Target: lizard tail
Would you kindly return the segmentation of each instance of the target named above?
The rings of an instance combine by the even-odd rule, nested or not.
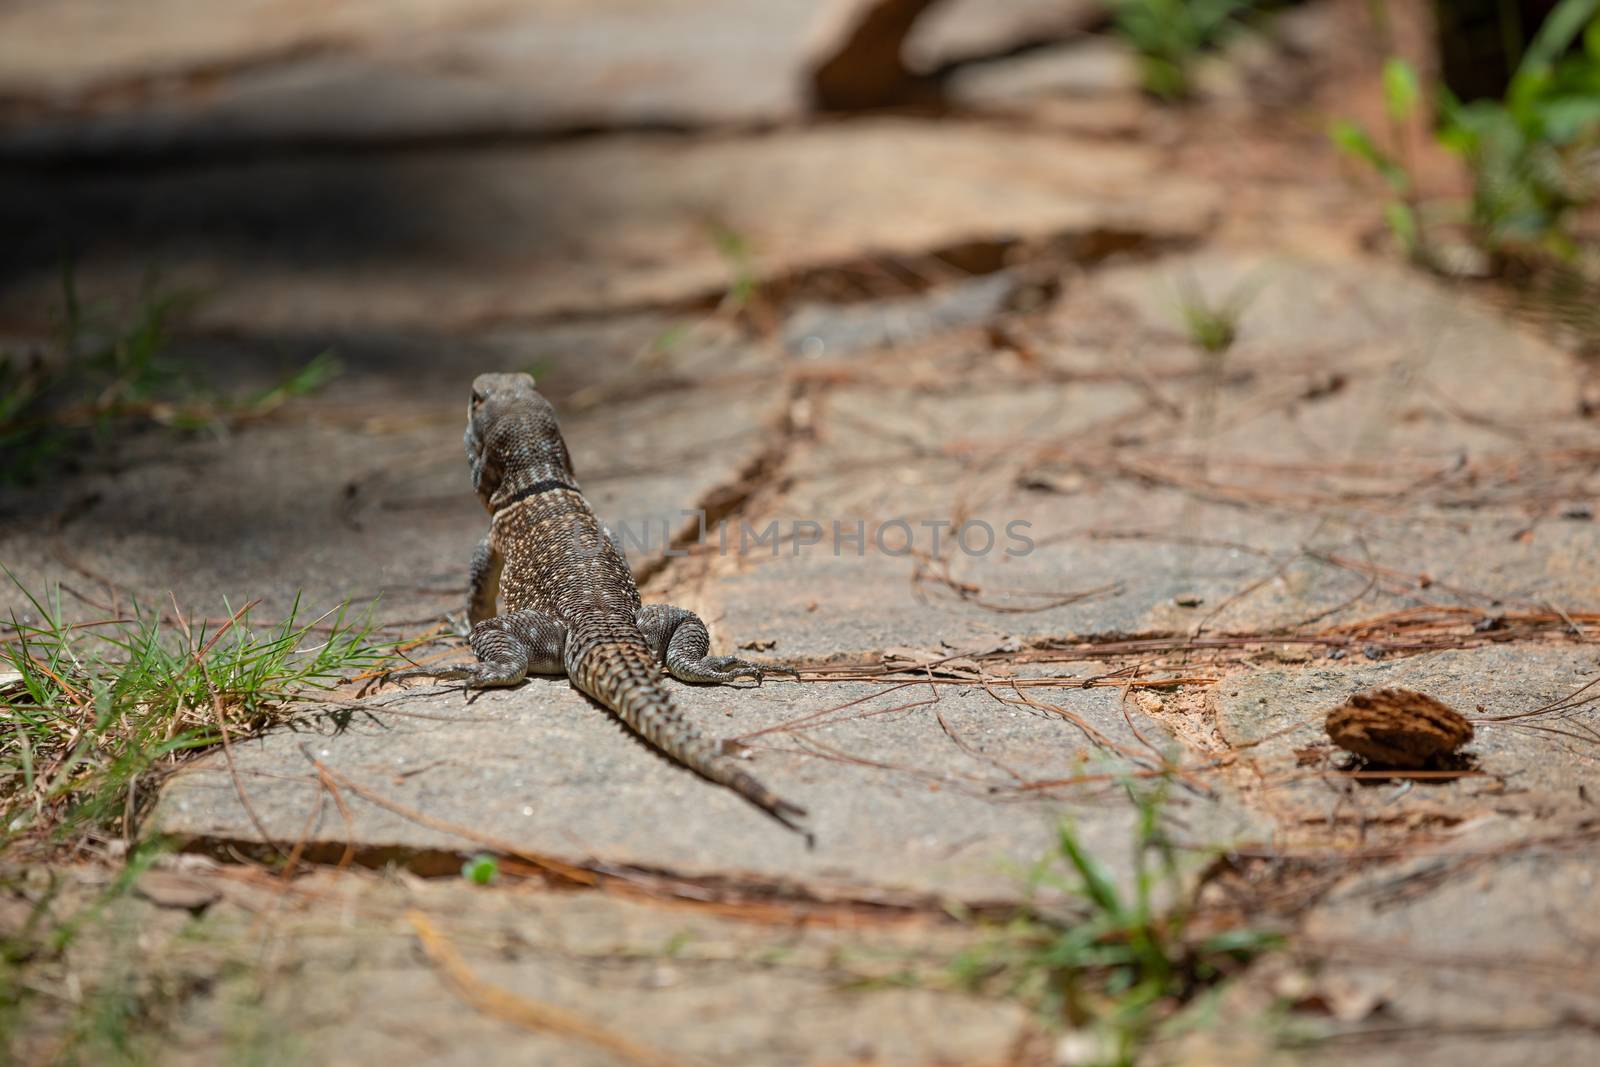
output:
[[[569,626],[566,648],[566,672],[576,687],[610,709],[641,738],[676,761],[709,780],[725,786],[813,844],[813,835],[795,820],[805,817],[806,810],[779,797],[722,751],[719,742],[705,736],[682,715],[661,679],[661,667],[650,651],[631,616],[605,614],[581,620]]]

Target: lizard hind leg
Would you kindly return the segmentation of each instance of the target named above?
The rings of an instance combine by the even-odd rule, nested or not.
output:
[[[767,674],[788,674],[798,679],[798,673],[790,668],[759,664],[733,656],[709,656],[710,639],[706,626],[696,614],[681,608],[655,604],[642,607],[637,614],[637,621],[653,654],[662,661],[668,673],[680,681],[704,684],[729,684],[743,678],[752,678],[759,685]]]
[[[389,677],[395,680],[426,676],[452,680],[464,680],[468,688],[504,687],[518,684],[529,674],[564,674],[563,657],[567,631],[561,622],[540,612],[525,610],[484,619],[472,628],[468,641],[479,661],[470,665],[418,669],[395,673]]]

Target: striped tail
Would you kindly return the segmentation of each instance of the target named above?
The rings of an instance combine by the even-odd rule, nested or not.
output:
[[[597,614],[577,620],[569,626],[566,647],[567,676],[577,688],[611,709],[629,728],[654,747],[705,778],[729,788],[813,844],[812,834],[794,821],[807,815],[805,810],[780,798],[721,751],[718,742],[704,735],[682,715],[661,679],[662,669],[650,651],[633,617],[623,614]]]

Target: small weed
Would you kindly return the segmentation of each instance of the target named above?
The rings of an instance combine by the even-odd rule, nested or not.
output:
[[[748,307],[758,293],[758,287],[753,254],[747,240],[743,235],[721,223],[714,221],[708,224],[711,240],[727,265],[730,276],[729,288],[722,302],[723,309],[732,312],[738,312]]]
[[[1407,160],[1406,124],[1414,117],[1420,98],[1420,89],[1414,69],[1404,60],[1392,58],[1386,62],[1383,73],[1386,110],[1389,122],[1389,149],[1380,148],[1370,133],[1358,124],[1345,120],[1334,122],[1329,136],[1340,150],[1369,167],[1381,177],[1390,194],[1383,208],[1385,221],[1400,248],[1411,258],[1421,261],[1427,258],[1423,229],[1420,223],[1416,189]]]
[[[484,854],[478,854],[468,859],[463,865],[461,872],[464,879],[474,885],[485,886],[491,884],[499,874],[498,862],[492,855]]]
[[[1183,889],[1176,849],[1160,825],[1165,787],[1143,792],[1128,787],[1138,812],[1132,892],[1124,892],[1102,861],[1088,851],[1069,823],[1060,828],[1056,850],[1038,862],[1030,875],[1030,889],[1050,885],[1081,900],[1083,915],[1071,918],[1047,917],[1031,910],[995,930],[985,944],[958,957],[952,965],[953,976],[965,988],[1018,998],[1030,1005],[1049,1026],[1069,1028],[1081,1045],[1073,1062],[1109,1067],[1131,1064],[1137,1054],[1186,1000],[1240,969],[1253,956],[1277,943],[1277,935],[1244,928],[1200,936],[1191,929],[1192,906]],[[1173,901],[1160,911],[1160,899]]]
[[[1202,53],[1222,42],[1240,27],[1239,17],[1254,7],[1252,0],[1112,0],[1115,29],[1138,51],[1143,85],[1148,93],[1162,100],[1173,101],[1186,99],[1193,94],[1192,76],[1194,63]]]
[[[1206,297],[1196,284],[1190,282],[1180,287],[1179,306],[1189,340],[1201,351],[1213,357],[1219,357],[1228,351],[1237,339],[1239,321],[1255,294],[1253,289],[1246,287],[1239,288],[1213,302]]]
[[[676,323],[662,330],[651,342],[650,353],[654,356],[665,356],[677,350],[689,339],[693,329],[693,325],[689,323]]]
[[[21,589],[32,609],[27,620],[12,619],[10,636],[0,643],[0,847],[25,834],[119,830],[128,836],[141,799],[154,791],[139,788],[141,777],[172,765],[181,755],[225,741],[224,731],[250,732],[274,720],[303,690],[330,687],[346,670],[369,668],[387,661],[390,653],[370,640],[369,625],[347,622],[345,606],[309,622],[300,622],[298,600],[285,621],[260,630],[251,625],[248,604],[219,625],[167,623],[158,615],[138,612],[130,618],[70,625],[62,617],[58,596],[43,598]]]
[[[0,353],[0,483],[31,483],[85,440],[104,440],[115,431],[140,422],[150,422],[180,430],[214,429],[240,420],[265,416],[291,399],[318,390],[339,373],[339,365],[329,352],[318,356],[277,385],[254,394],[228,397],[206,389],[195,367],[172,360],[166,354],[174,319],[194,303],[178,295],[146,296],[129,322],[108,327],[80,303],[70,271],[63,275],[64,313],[59,337],[48,350]]]

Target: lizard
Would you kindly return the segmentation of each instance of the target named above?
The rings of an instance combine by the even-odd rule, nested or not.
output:
[[[643,604],[629,565],[581,492],[553,407],[525,373],[480,374],[473,382],[464,442],[475,491],[491,517],[489,530],[474,552],[469,570],[468,641],[477,660],[469,665],[409,670],[390,675],[395,681],[420,676],[464,681],[469,689],[516,686],[530,674],[565,675],[574,687],[606,708],[646,742],[704,778],[727,787],[812,843],[812,836],[799,822],[806,810],[778,797],[684,718],[663,680],[663,672],[688,683],[728,684],[750,677],[759,685],[767,673],[799,673],[730,656],[711,656],[708,628],[694,612],[667,605]]]

